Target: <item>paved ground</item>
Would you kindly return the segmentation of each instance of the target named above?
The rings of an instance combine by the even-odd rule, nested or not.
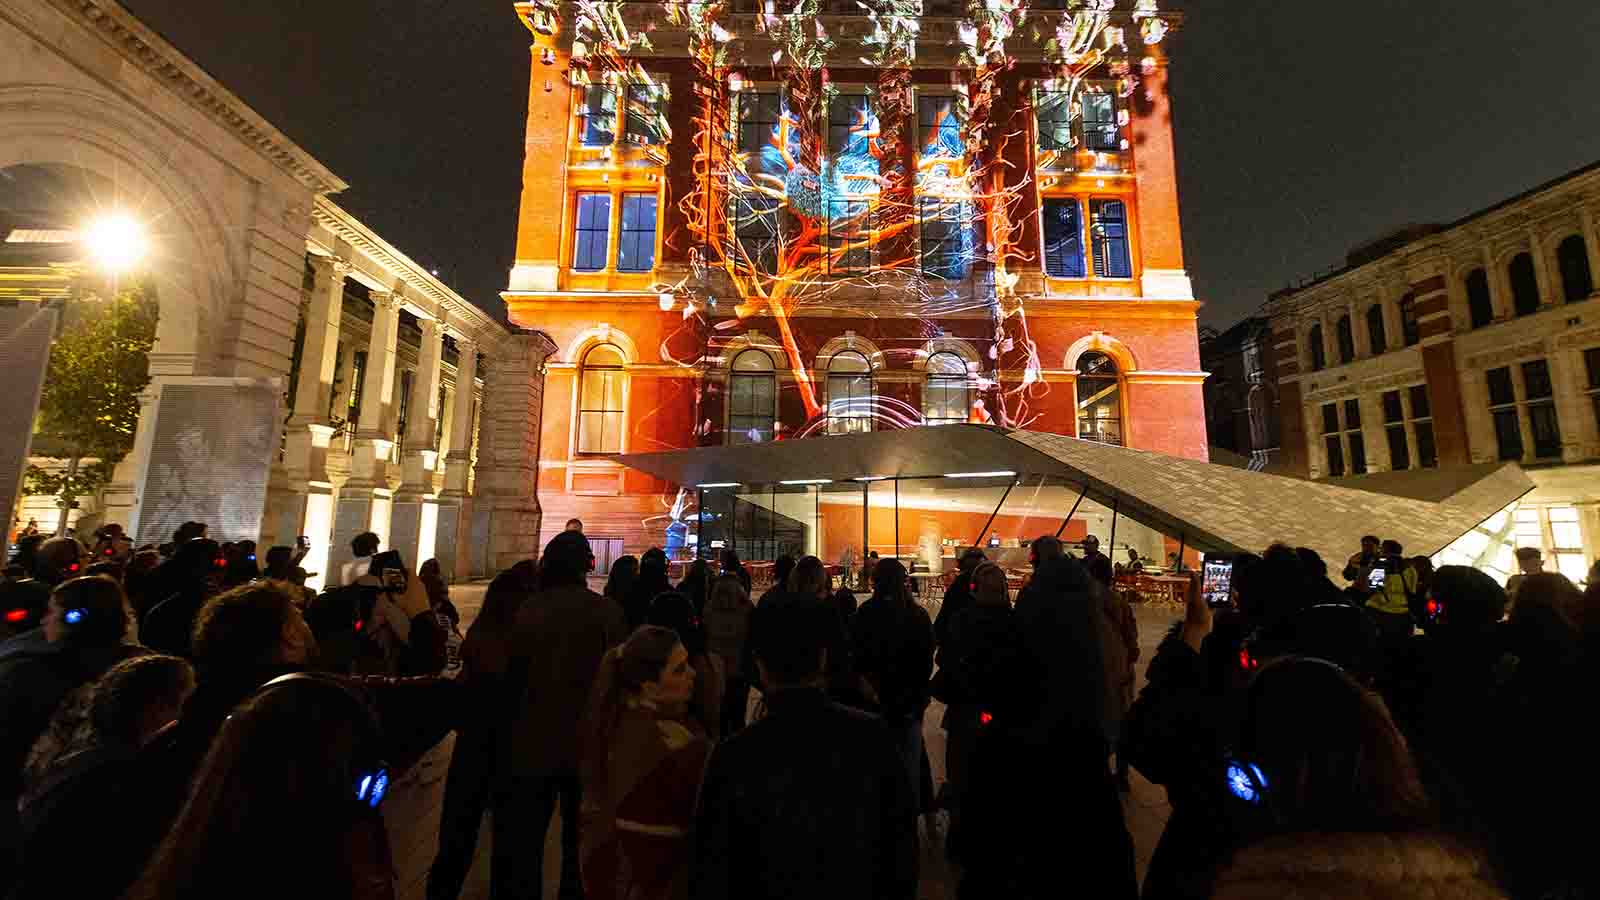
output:
[[[1135,772],[1132,777],[1133,791],[1124,797],[1125,820],[1134,840],[1139,874],[1142,878],[1169,812],[1164,790],[1147,782]],[[943,900],[954,897],[955,876],[936,842],[924,840],[922,900]],[[1141,687],[1145,665],[1169,625],[1180,614],[1176,608],[1139,608],[1142,653],[1138,670]],[[479,844],[479,854],[462,894],[462,900],[488,900],[488,854],[489,836],[486,822]],[[928,712],[925,738],[936,782],[943,780],[944,732],[937,726],[944,709],[936,703]],[[474,617],[481,605],[484,584],[452,587],[452,598],[463,613],[463,626]],[[559,870],[558,825],[553,821],[545,849],[547,879],[545,900],[555,899],[556,884],[555,875]],[[418,820],[437,822],[437,813],[430,817],[424,814]],[[412,845],[421,853],[427,842],[418,841]]]

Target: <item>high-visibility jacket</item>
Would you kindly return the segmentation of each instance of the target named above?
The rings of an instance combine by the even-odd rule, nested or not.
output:
[[[1367,606],[1379,612],[1406,615],[1410,614],[1409,597],[1417,592],[1418,576],[1413,566],[1405,565],[1400,571],[1388,570],[1383,587],[1370,595],[1367,600]]]

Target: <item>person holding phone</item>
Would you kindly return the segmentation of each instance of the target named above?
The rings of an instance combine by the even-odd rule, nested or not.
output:
[[[1386,655],[1399,651],[1412,635],[1411,601],[1417,590],[1418,577],[1416,572],[1404,558],[1402,545],[1395,540],[1384,540],[1381,545],[1382,554],[1369,572],[1367,586],[1371,591],[1364,604],[1378,629]]]

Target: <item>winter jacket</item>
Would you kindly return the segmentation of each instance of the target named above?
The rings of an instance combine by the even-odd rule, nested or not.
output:
[[[1451,840],[1427,834],[1336,833],[1332,834],[1291,834],[1272,838],[1240,851],[1220,873],[1211,900],[1450,900],[1503,900],[1507,896],[1496,886],[1484,860]]]
[[[883,716],[890,721],[902,721],[920,716],[929,702],[928,683],[933,667],[934,643],[932,624],[926,611],[916,604],[875,597],[862,604],[850,622],[852,657],[856,672],[865,678],[877,693]]]
[[[876,717],[829,702],[821,689],[789,688],[768,696],[768,714],[718,746],[712,753],[701,790],[691,894],[697,900],[910,900],[918,895],[917,804],[903,766],[894,751],[889,732]]]

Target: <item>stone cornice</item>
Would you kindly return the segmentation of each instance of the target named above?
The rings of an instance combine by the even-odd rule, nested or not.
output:
[[[340,192],[349,185],[304,150],[120,5],[110,0],[48,0],[53,6],[94,33],[126,59],[202,113],[237,136],[300,183],[319,194]]]

